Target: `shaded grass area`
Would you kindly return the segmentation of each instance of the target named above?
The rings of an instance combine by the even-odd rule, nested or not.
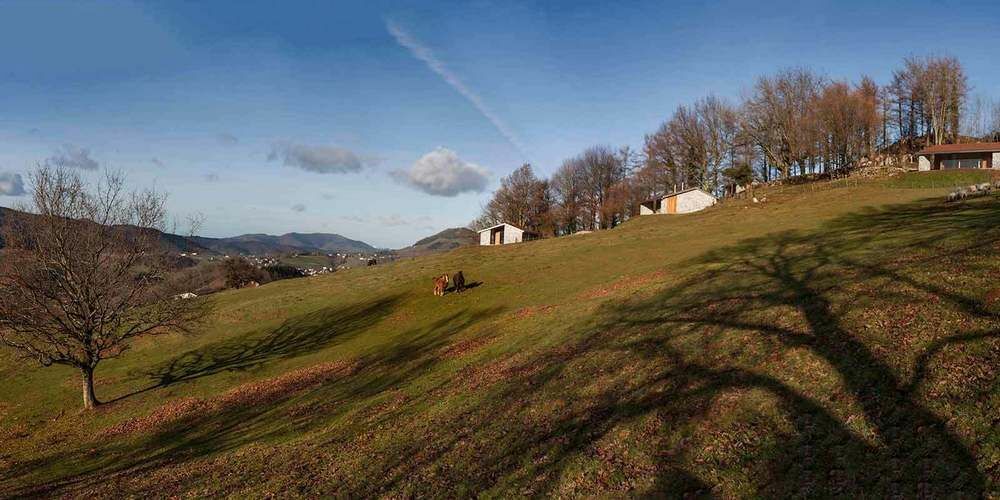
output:
[[[838,192],[810,207],[781,204],[759,209],[734,207],[683,218],[651,217],[602,234],[504,249],[473,249],[332,278],[283,283],[223,296],[217,332],[138,349],[133,360],[108,371],[125,379],[114,387],[129,395],[94,416],[77,414],[27,428],[0,457],[1,495],[214,495],[469,496],[624,494],[643,496],[987,496],[997,493],[1000,457],[998,368],[1000,364],[1000,287],[1000,202],[991,196],[945,206],[939,199],[905,200],[878,208],[852,209]],[[80,437],[194,396],[206,410],[113,438]],[[432,300],[426,276],[457,266],[484,284],[466,293]],[[351,368],[280,392],[264,390],[260,385],[332,360]],[[323,287],[342,282],[359,293],[351,299],[297,300],[302,286]],[[287,312],[278,322],[254,311],[266,303]],[[887,200],[898,195],[874,189],[854,193],[860,199]],[[232,399],[242,388],[266,399]]]

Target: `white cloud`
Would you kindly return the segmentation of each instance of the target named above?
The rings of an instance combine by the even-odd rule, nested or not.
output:
[[[74,168],[78,168],[86,170],[97,170],[100,164],[90,156],[90,150],[88,149],[69,144],[65,144],[52,156],[45,160],[46,164],[58,167]]]
[[[465,98],[479,111],[518,152],[523,158],[527,159],[526,149],[512,129],[494,112],[487,106],[480,96],[471,89],[463,82],[434,54],[432,50],[421,43],[395,23],[391,21],[387,21],[386,25],[388,32],[392,35],[399,45],[405,48],[417,59],[423,62],[449,85]]]
[[[478,165],[461,160],[455,152],[445,148],[439,147],[420,158],[406,171],[395,171],[390,174],[396,180],[426,193],[437,196],[453,197],[459,194],[467,192],[483,192],[492,176],[488,170]]]
[[[375,163],[375,159],[362,157],[347,149],[338,147],[306,145],[293,143],[280,143],[274,145],[268,156],[269,161],[281,159],[284,165],[296,167],[311,172],[327,174],[333,174],[357,172],[367,166]]]
[[[25,194],[23,180],[20,174],[14,173],[0,172],[0,195],[11,196],[20,196]]]

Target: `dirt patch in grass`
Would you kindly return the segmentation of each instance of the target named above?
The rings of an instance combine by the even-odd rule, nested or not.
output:
[[[103,437],[126,435],[147,432],[160,429],[167,425],[181,421],[236,408],[267,404],[286,398],[291,395],[339,377],[347,376],[357,371],[359,364],[355,361],[341,361],[321,364],[297,370],[272,378],[240,385],[218,396],[206,399],[198,398],[183,398],[171,401],[157,408],[146,416],[129,419],[102,432]]]

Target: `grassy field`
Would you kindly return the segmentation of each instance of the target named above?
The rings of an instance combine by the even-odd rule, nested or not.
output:
[[[81,412],[75,374],[59,368],[18,369],[7,352],[0,364],[0,495],[133,496],[528,496],[532,495],[811,496],[997,496],[1000,486],[1000,201],[995,195],[944,205],[942,188],[899,188],[905,180],[864,182],[854,187],[797,186],[767,193],[767,203],[730,202],[699,214],[639,218],[611,231],[501,247],[471,247],[440,255],[218,294],[212,319],[195,334],[146,338],[121,358],[99,366],[97,395],[110,403],[91,413]],[[462,294],[432,297],[431,276],[461,269],[476,286]]]
[[[893,178],[887,185],[896,188],[915,188],[919,189],[934,188],[957,188],[990,181],[1000,178],[995,171],[963,169],[965,170],[952,170],[917,173],[912,173]]]
[[[283,264],[299,268],[313,268],[318,269],[324,267],[334,267],[334,259],[324,255],[298,255],[296,256],[284,256],[280,258],[280,262]]]

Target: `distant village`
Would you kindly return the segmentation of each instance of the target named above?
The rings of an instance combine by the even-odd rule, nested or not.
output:
[[[263,269],[281,266],[288,266],[295,269],[304,276],[316,276],[354,268],[375,265],[396,260],[396,253],[390,250],[384,250],[376,252],[326,253],[293,253],[278,255],[258,255],[252,254],[230,255],[207,255],[196,252],[180,252],[179,257],[202,261],[212,262],[226,260],[233,258],[242,258],[258,269]]]

